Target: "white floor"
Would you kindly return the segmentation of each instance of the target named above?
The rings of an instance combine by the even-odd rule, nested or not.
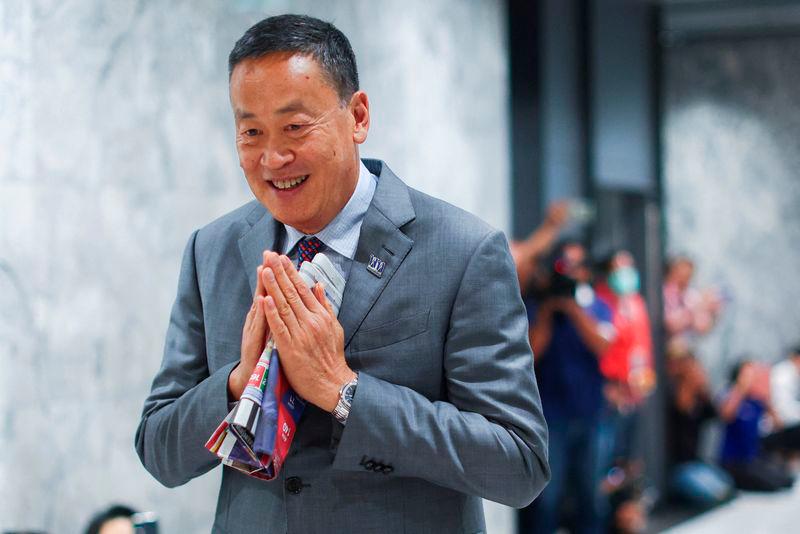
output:
[[[729,503],[664,531],[664,534],[785,534],[800,533],[800,478],[792,489],[772,494],[741,492],[737,498]],[[514,533],[515,525],[514,511],[507,507],[488,501],[483,501],[488,534],[509,534]]]
[[[705,534],[726,533],[769,534],[800,533],[800,482],[796,482],[792,489],[772,494],[742,492],[739,497],[727,504],[665,531],[669,534]]]

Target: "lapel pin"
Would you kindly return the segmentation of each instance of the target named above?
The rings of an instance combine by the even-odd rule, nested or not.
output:
[[[367,267],[367,269],[370,273],[379,278],[382,276],[386,263],[372,254],[370,254],[370,258]]]

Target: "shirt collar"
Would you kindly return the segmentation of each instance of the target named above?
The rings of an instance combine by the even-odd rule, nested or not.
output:
[[[358,179],[355,190],[344,207],[328,225],[314,235],[322,241],[324,245],[341,255],[350,259],[354,258],[360,233],[361,224],[372,200],[377,184],[377,177],[371,174],[364,164],[360,162]],[[284,225],[286,236],[283,249],[283,254],[288,254],[306,234],[288,225]]]

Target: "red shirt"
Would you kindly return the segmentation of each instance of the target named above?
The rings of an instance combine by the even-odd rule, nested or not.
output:
[[[596,284],[596,296],[612,309],[612,320],[617,334],[600,360],[600,370],[606,379],[626,385],[633,403],[637,403],[645,398],[652,390],[655,384],[651,331],[649,317],[644,299],[637,293],[621,296],[616,295],[605,282]]]

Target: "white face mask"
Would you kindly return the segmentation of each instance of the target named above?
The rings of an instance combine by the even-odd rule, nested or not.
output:
[[[632,267],[622,267],[612,272],[608,278],[608,283],[612,290],[618,295],[622,296],[638,292],[639,291],[640,283],[638,271]]]
[[[575,299],[579,306],[585,308],[591,305],[594,301],[594,291],[591,286],[587,283],[580,283],[576,286],[575,295]]]

